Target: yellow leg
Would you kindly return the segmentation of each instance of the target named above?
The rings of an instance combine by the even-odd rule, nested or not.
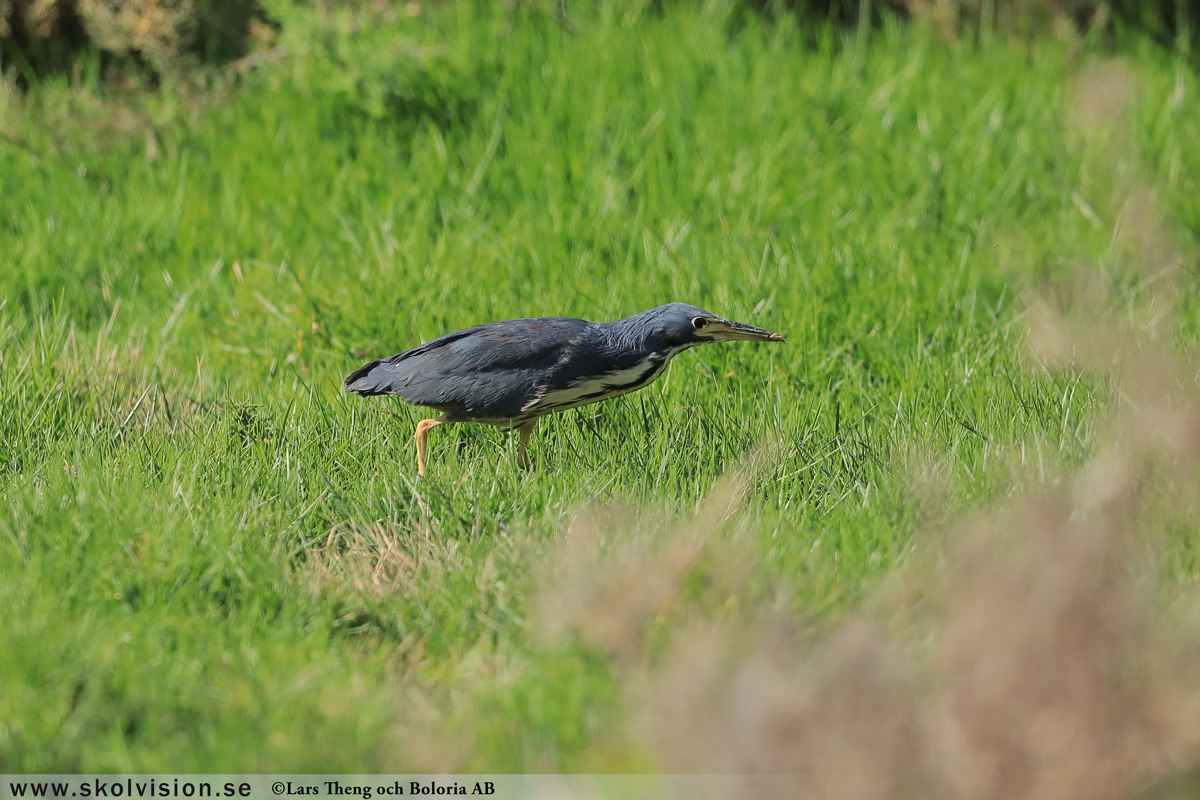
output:
[[[418,474],[422,477],[425,473],[425,457],[427,450],[427,435],[429,430],[446,422],[445,418],[434,418],[420,421],[416,427],[414,439],[416,443],[418,466]]]
[[[518,459],[518,466],[524,470],[531,470],[533,465],[528,455],[527,448],[527,444],[538,421],[534,419],[518,429],[519,438]]]

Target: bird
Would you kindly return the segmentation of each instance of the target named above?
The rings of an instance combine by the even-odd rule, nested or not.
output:
[[[397,395],[409,403],[442,412],[440,416],[419,421],[414,432],[419,476],[426,473],[428,431],[445,423],[483,423],[519,432],[518,465],[524,470],[532,467],[526,446],[540,417],[617,397],[643,388],[660,377],[673,357],[701,344],[738,340],[786,342],[780,334],[748,324],[731,321],[692,305],[675,301],[608,323],[567,317],[527,318],[487,323],[448,333],[404,352],[367,363],[344,378],[344,390],[364,396]]]

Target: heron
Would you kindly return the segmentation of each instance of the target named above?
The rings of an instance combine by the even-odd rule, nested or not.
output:
[[[425,475],[429,431],[442,424],[468,422],[487,424],[519,432],[518,463],[523,470],[532,467],[526,446],[540,417],[617,397],[643,388],[659,378],[673,357],[697,345],[736,340],[786,342],[782,335],[753,325],[732,321],[691,305],[674,301],[612,322],[595,322],[569,317],[515,319],[478,325],[443,335],[410,350],[365,364],[344,379],[345,390],[365,396],[397,395],[409,403],[440,411],[442,416],[421,420],[415,429],[418,475]]]

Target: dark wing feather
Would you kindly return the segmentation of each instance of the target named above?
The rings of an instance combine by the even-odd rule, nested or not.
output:
[[[395,394],[412,403],[436,408],[454,416],[469,418],[511,418],[519,416],[523,407],[535,397],[543,380],[595,323],[569,318],[541,318],[489,323],[442,336],[411,350],[365,365],[346,378],[345,389],[364,395]]]

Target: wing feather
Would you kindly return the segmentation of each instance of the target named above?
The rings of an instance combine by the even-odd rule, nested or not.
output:
[[[365,365],[346,378],[346,390],[366,395],[395,394],[412,403],[436,408],[454,416],[481,418],[511,418],[520,416],[523,408],[535,400],[546,378],[581,340],[593,323],[573,318],[544,318],[506,321],[477,326],[443,336],[405,352]]]

